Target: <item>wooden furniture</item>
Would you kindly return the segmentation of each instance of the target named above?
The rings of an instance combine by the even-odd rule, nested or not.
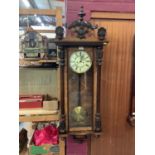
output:
[[[40,64],[38,65],[47,64],[56,64],[57,67],[57,59],[42,59],[34,60],[30,58],[30,59],[23,60],[25,59],[20,59],[20,64],[24,64],[20,67],[19,72],[20,92],[18,93],[25,94],[29,93],[28,94],[40,92],[44,94],[45,93],[49,94],[54,98],[55,98],[59,101],[60,97],[59,92],[60,83],[59,85],[59,68],[55,67],[54,68],[48,67],[40,67],[36,65],[33,64]],[[54,121],[59,121],[60,119],[60,115],[59,110],[55,111],[51,110],[46,110],[42,108],[36,108],[34,109],[20,109],[19,112],[19,121],[22,122],[34,122],[39,123],[37,122]],[[62,26],[62,19],[61,10],[62,9],[58,8],[53,10],[48,10],[28,9],[19,9],[19,15],[32,15],[36,14],[37,15],[42,15],[55,16],[56,18],[56,26]],[[64,155],[65,153],[65,143],[64,139],[60,138],[59,142],[60,150],[59,155]],[[40,33],[54,33],[56,32],[52,30],[34,30],[36,31]],[[27,155],[28,154],[28,150],[26,148],[21,154]],[[27,32],[30,32],[35,31],[33,30],[28,28]],[[37,87],[38,83],[40,85]]]
[[[91,17],[91,21],[99,26],[104,26],[108,32],[106,37],[109,42],[108,46],[105,47],[103,67],[102,67],[101,90],[102,94],[101,103],[101,111],[102,115],[101,120],[104,124],[103,129],[103,133],[98,140],[97,138],[91,137],[90,155],[95,155],[93,154],[102,155],[135,155],[135,138],[134,140],[135,133],[134,128],[129,125],[127,119],[130,109],[131,82],[132,66],[133,38],[134,40],[135,29],[134,14],[118,13],[92,12]]]
[[[60,134],[69,134],[84,137],[91,134],[97,133],[97,134],[101,132],[100,107],[100,95],[101,69],[103,53],[103,47],[106,42],[105,40],[106,30],[104,27],[98,28],[97,33],[98,34],[95,38],[94,31],[97,27],[88,22],[84,20],[85,14],[83,8],[82,6],[78,15],[80,19],[72,22],[68,27],[67,36],[63,39],[63,33],[64,31],[62,27],[56,27],[56,38],[55,42],[58,47],[59,53],[59,57],[61,84],[61,99],[60,97],[61,105],[61,116],[62,120],[60,126]]]
[[[46,110],[40,108],[38,109],[20,109],[19,112],[20,118],[19,116],[19,121],[22,122],[33,122],[48,121],[58,121],[59,119],[59,113],[58,111],[54,111]]]
[[[132,70],[131,73],[132,71],[131,76],[131,88],[130,103],[130,109],[128,119],[130,125],[134,127],[135,125],[135,37],[133,41],[134,42],[133,45],[133,50],[132,54],[133,52],[132,57],[132,68],[131,68]]]
[[[26,16],[33,15],[31,16],[36,15],[34,16],[41,15],[50,16],[55,17],[55,23],[57,24],[53,26],[57,27],[55,26],[61,26],[63,25],[62,20],[62,12],[61,8],[57,8],[52,10],[50,9],[40,9],[42,10],[38,9],[19,9],[19,15],[21,15],[22,17],[22,15]],[[54,45],[46,43],[45,39],[48,37],[45,37],[46,35],[45,34],[49,34],[49,35],[53,34],[53,38],[55,34],[55,30],[38,29],[35,29],[35,30],[31,27],[28,26],[26,29],[24,36],[27,32],[29,32],[36,33],[36,35],[38,31],[38,37],[41,33],[42,36],[40,36],[42,39],[43,37],[45,38],[41,40],[44,40],[44,45],[43,46],[46,44],[48,44],[48,48]],[[26,58],[30,60],[31,60],[31,62],[29,61],[25,61],[21,59],[19,60],[20,62],[20,64],[24,65],[22,66],[26,65],[31,64],[29,65],[36,63],[34,64],[38,63],[36,64],[41,64],[46,62],[47,64],[47,61],[52,63],[53,62],[57,62],[57,60],[56,59],[50,60],[40,60],[39,58],[37,62],[35,58],[35,61],[33,61],[33,59]],[[20,42],[20,57],[23,57],[23,55],[21,51],[22,46],[23,48],[21,41]],[[20,40],[22,40],[23,35],[24,34],[20,35]],[[41,59],[42,57],[41,55],[45,56],[43,55],[45,54],[40,54]],[[44,35],[45,35],[45,36],[43,36]]]
[[[42,109],[37,109],[33,110],[20,110],[20,121],[43,121],[57,120],[59,119],[58,114],[58,112],[47,111]],[[52,10],[44,9],[40,10],[36,9],[19,9],[19,15],[42,15],[55,16],[56,20],[56,26],[62,26],[62,20],[61,9],[59,8],[57,8]],[[20,70],[23,70],[19,73],[24,74],[22,77],[20,75],[20,79],[26,80],[30,78],[25,79],[25,73],[22,72],[31,72],[30,75],[33,73],[33,65],[34,65],[34,69],[36,67],[34,64],[40,64],[40,65],[44,63],[57,63],[57,59],[47,60],[49,59],[38,59],[40,60],[26,59],[27,60],[20,59],[19,61],[22,66],[24,67],[20,67]],[[59,101],[59,80],[57,80],[56,82],[55,80],[56,86],[52,88],[57,90],[55,91],[55,90],[51,92],[56,92],[58,93],[53,97],[56,97]],[[34,31],[45,33],[53,33],[56,31],[50,30],[45,30],[47,31],[41,30],[36,30]],[[56,80],[58,76],[59,77],[58,69],[55,71],[53,71],[53,76],[55,76],[54,80],[55,78]],[[27,69],[26,65],[27,66],[31,66],[31,69]],[[21,94],[26,92],[23,90],[22,89],[22,93],[20,89]],[[30,33],[32,30],[33,29],[29,29]],[[40,75],[42,74],[41,72]],[[53,84],[55,85],[54,82]],[[29,91],[28,89],[27,91]],[[25,71],[24,70],[25,68]],[[37,79],[37,76],[36,77]]]

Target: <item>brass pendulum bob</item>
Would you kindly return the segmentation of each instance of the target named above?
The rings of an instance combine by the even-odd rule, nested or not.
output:
[[[73,116],[72,114],[74,121],[75,121],[79,123],[79,124],[83,124],[85,121],[87,113],[85,109],[82,107],[81,102],[81,74],[79,74],[78,85],[78,106],[76,106],[73,110]]]

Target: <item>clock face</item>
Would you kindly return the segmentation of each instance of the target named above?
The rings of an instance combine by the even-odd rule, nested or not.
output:
[[[92,65],[92,63],[91,59],[89,55],[86,51],[77,51],[73,53],[72,53],[70,57],[70,61],[69,61],[71,69],[75,72],[78,73],[84,73],[89,70]]]

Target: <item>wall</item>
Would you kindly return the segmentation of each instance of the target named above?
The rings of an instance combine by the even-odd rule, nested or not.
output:
[[[133,52],[135,28],[135,20],[134,13],[122,13],[100,12],[91,12],[91,21],[94,25],[98,25],[98,27],[105,27],[107,31],[106,39],[110,43],[105,47],[104,52],[103,63],[102,67],[101,90],[101,107],[100,105],[101,113],[101,120],[103,129],[102,134],[99,138],[93,137],[91,139],[88,143],[88,155],[135,155],[135,131],[134,127],[130,126],[127,120],[130,110],[131,100],[132,70]]]
[[[135,10],[135,4],[134,0],[76,0],[67,0],[67,22],[68,24],[77,19],[77,14],[80,10],[80,6],[83,5],[86,13],[86,20],[91,19],[92,22],[100,27],[101,25],[107,29],[107,39],[109,43],[104,52],[104,60],[102,69],[101,96],[101,107],[102,119],[103,131],[101,137],[99,138],[92,137],[90,145],[88,149],[89,151],[89,155],[135,155],[135,129],[128,124],[127,119],[130,109],[131,86],[132,64],[133,41],[135,30],[134,14]]]
[[[128,13],[111,13],[99,12],[95,12],[91,14],[92,18],[92,22],[100,27],[101,25],[107,29],[107,39],[110,43],[105,47],[104,54],[102,70],[101,94],[101,112],[102,118],[101,116],[103,128],[102,136],[99,138],[92,137],[90,152],[91,155],[134,155],[134,146],[135,148],[134,140],[135,142],[134,136],[135,132],[134,127],[132,127],[128,124],[127,119],[130,109],[131,83],[132,67],[133,53],[132,55],[133,49],[133,45],[135,29],[134,24],[134,14]]]
[[[67,14],[67,23],[72,23],[70,22],[77,18],[77,13],[79,12],[81,4],[83,7],[84,5],[84,9],[86,13],[86,19],[90,19],[91,13],[91,12],[95,11],[116,12],[135,12],[135,0],[66,0]]]

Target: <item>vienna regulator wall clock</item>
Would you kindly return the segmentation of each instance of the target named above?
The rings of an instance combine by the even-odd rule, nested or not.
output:
[[[58,48],[60,70],[61,94],[60,92],[61,111],[60,134],[82,135],[86,135],[96,133],[101,133],[100,104],[100,91],[101,73],[101,69],[103,53],[103,48],[106,43],[105,39],[106,29],[102,27],[98,29],[90,23],[84,20],[85,13],[82,6],[79,14],[78,14],[80,18],[69,25],[67,29],[67,34],[64,39],[64,29],[60,26],[56,28],[56,37],[55,42]],[[97,32],[97,35],[94,33]]]

